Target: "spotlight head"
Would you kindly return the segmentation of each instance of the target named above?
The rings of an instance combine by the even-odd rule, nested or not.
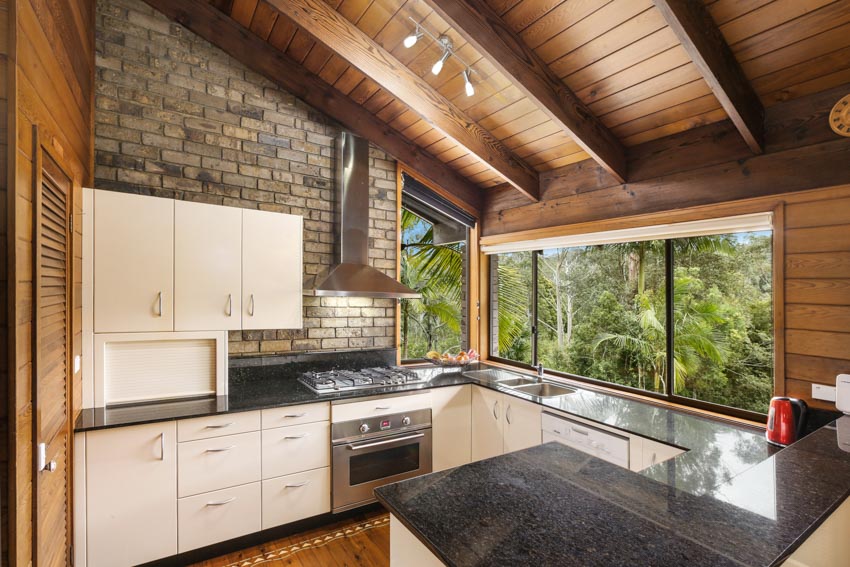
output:
[[[470,71],[471,70],[467,69],[463,71],[463,76],[465,83],[465,91],[468,98],[474,96],[475,92],[474,86],[472,84],[470,78]]]
[[[451,55],[451,51],[449,49],[445,49],[440,59],[435,62],[431,70],[434,75],[439,75],[443,67],[445,62],[449,57]]]
[[[405,48],[410,48],[414,46],[417,42],[423,35],[423,33],[417,25],[416,31],[405,38],[403,44]]]

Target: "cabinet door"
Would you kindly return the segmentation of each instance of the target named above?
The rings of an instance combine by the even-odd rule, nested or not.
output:
[[[174,200],[100,190],[94,193],[94,332],[149,332],[173,330],[173,256]]]
[[[174,298],[174,327],[175,331],[237,330],[241,328],[241,265],[242,209],[182,201],[176,201],[175,205],[174,246],[175,251]]]
[[[541,406],[507,395],[504,396],[505,412],[504,449],[505,453],[527,448],[541,444],[542,440]]]
[[[472,462],[503,454],[503,419],[502,394],[485,388],[474,387],[472,393],[472,437],[471,454]]]
[[[432,403],[433,471],[439,471],[469,463],[471,459],[471,385],[463,385],[432,389]]]
[[[242,237],[242,329],[293,329],[302,327],[302,217],[247,209],[243,212]]]
[[[643,445],[643,469],[673,458],[685,451],[677,447],[645,439]]]
[[[135,565],[177,554],[177,487],[176,422],[167,422],[90,432],[86,434],[87,561],[88,567]]]

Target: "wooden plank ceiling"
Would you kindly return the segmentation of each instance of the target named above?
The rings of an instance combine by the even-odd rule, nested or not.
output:
[[[728,93],[713,94],[710,82],[717,89],[723,82],[692,60],[693,46],[680,41],[681,31],[667,25],[677,2],[654,0],[486,0],[489,7],[577,98],[625,148],[728,118]],[[536,174],[590,158],[579,143],[537,103],[469,43],[430,6],[446,3],[435,0],[324,0],[327,4],[453,105]],[[705,8],[734,56],[730,76],[744,76],[763,108],[850,82],[850,3],[845,0],[703,0]],[[337,53],[314,38],[276,7],[286,4],[275,0],[209,0],[216,8],[353,100],[390,127],[476,185],[485,189],[504,184],[507,179],[494,167],[436,127],[415,108],[410,107],[348,62],[343,48]],[[429,70],[442,51],[427,35],[408,50],[401,42],[415,29],[411,18],[433,33],[450,36],[456,53],[472,66],[475,95],[469,98],[464,92],[463,65],[451,57],[437,77]],[[747,140],[756,152],[759,146]]]

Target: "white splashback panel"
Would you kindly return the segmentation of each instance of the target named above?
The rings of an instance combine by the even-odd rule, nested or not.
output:
[[[156,333],[95,335],[95,404],[100,406],[169,399],[226,394],[226,332],[208,332],[204,333]]]

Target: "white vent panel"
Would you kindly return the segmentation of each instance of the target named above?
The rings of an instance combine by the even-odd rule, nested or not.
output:
[[[105,403],[109,405],[145,401],[198,396],[215,394],[217,381],[217,344],[214,338],[187,339],[109,342],[103,345],[103,380]]]

